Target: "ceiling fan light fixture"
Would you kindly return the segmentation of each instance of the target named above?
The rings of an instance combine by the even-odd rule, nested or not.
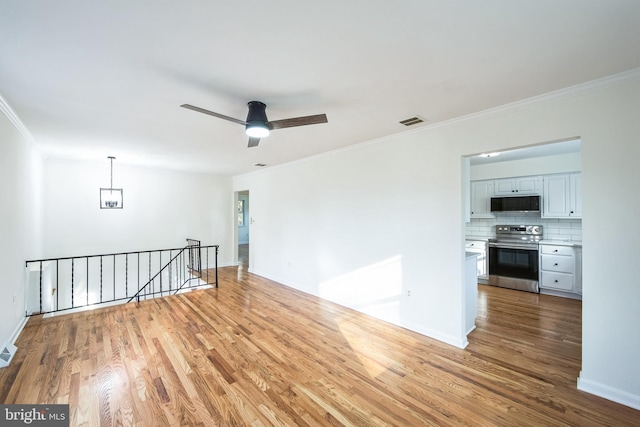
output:
[[[259,101],[251,101],[247,104],[249,109],[246,121],[246,133],[249,137],[256,138],[263,138],[269,135],[270,131],[266,114],[266,104]]]
[[[246,133],[249,137],[248,148],[257,147],[261,139],[268,136],[272,130],[316,124],[329,123],[325,114],[320,114],[269,121],[266,114],[266,104],[259,101],[250,101],[248,104],[248,112],[247,119],[244,121],[188,104],[182,104],[181,107],[205,114],[245,126]]]
[[[268,136],[270,132],[269,128],[266,124],[261,122],[253,123],[248,122],[246,126],[246,133],[249,137],[256,138],[263,138]]]

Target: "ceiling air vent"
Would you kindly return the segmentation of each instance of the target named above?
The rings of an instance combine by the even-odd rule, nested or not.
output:
[[[422,118],[418,116],[414,116],[400,121],[399,123],[404,125],[406,126],[410,126],[425,122],[426,121]]]

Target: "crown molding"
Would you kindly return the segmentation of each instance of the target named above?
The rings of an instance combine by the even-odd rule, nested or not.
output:
[[[23,136],[28,142],[32,143],[34,142],[34,138],[15,112],[11,107],[4,97],[0,93],[0,110]]]
[[[433,124],[433,125],[410,131],[415,132],[426,129],[431,129],[449,125],[499,113],[517,110],[524,107],[551,100],[580,95],[605,89],[639,80],[640,80],[640,67],[620,73],[611,75],[598,79],[564,88],[550,92],[480,111]]]
[[[448,126],[479,118],[516,110],[531,105],[552,100],[589,93],[640,80],[640,68],[634,69],[576,85],[506,104],[458,117],[431,124],[426,125],[416,129],[412,129],[362,142],[278,165],[263,170],[234,175],[233,177],[242,177],[264,173],[301,162],[363,147],[369,145],[391,140],[399,137],[428,131],[436,128]]]

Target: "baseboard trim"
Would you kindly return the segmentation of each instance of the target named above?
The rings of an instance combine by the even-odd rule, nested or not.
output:
[[[587,379],[585,379],[581,372],[580,376],[577,380],[577,388],[580,390],[632,408],[635,409],[640,410],[640,396],[594,381]]]
[[[218,268],[229,267],[240,265],[240,263],[230,262],[221,262],[218,264]],[[212,268],[214,267],[209,267]]]
[[[402,327],[418,333],[427,337],[440,341],[444,343],[458,348],[463,349],[468,345],[468,341],[466,336],[459,338],[448,334],[444,334],[440,332],[431,329],[427,329],[418,325],[408,324],[401,325],[397,325]]]
[[[9,341],[11,344],[15,344],[19,336],[26,325],[29,319],[29,317],[25,316],[22,320],[16,327],[10,337]]]
[[[26,315],[16,327],[9,338],[8,341],[0,346],[0,352],[2,352],[2,358],[0,358],[0,368],[8,367],[17,352],[17,347],[14,345],[20,335],[26,324],[29,318]]]

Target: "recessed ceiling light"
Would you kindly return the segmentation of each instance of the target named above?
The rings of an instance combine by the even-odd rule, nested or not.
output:
[[[495,157],[501,154],[498,152],[495,152],[491,153],[483,153],[477,156],[480,157],[487,158],[491,157]]]

